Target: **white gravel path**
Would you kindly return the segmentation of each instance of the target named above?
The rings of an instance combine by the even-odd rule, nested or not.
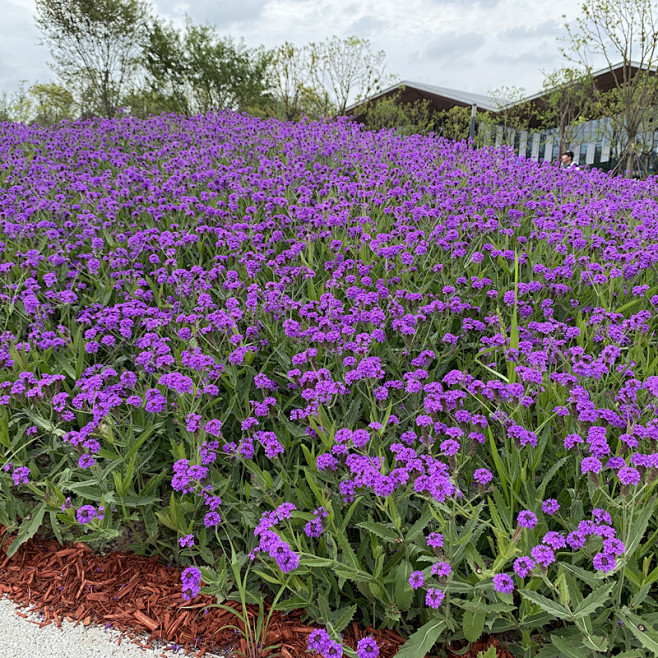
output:
[[[37,614],[28,615],[28,619],[18,616],[17,611],[25,615],[27,609],[19,608],[6,596],[0,599],[0,657],[5,658],[163,658],[182,658],[186,655],[182,650],[177,652],[163,649],[144,649],[133,643],[128,637],[124,637],[119,645],[120,632],[100,626],[90,625],[86,627],[81,624],[77,625],[63,620],[61,629],[52,623],[39,629],[40,620]],[[214,658],[215,654],[205,653],[204,658]]]

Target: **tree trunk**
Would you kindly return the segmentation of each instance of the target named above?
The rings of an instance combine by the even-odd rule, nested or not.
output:
[[[626,165],[625,178],[632,178],[633,174],[634,162],[634,153],[632,148],[629,148],[627,156]]]
[[[560,126],[559,133],[559,142],[558,165],[561,161],[561,157],[565,150],[564,143],[564,139],[566,127],[566,117],[564,111],[561,116]]]

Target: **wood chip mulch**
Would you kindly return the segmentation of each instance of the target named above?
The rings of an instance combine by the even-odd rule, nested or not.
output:
[[[64,548],[52,539],[35,539],[21,546],[12,559],[5,556],[13,537],[6,534],[6,528],[0,527],[0,595],[6,594],[23,607],[42,616],[40,627],[52,623],[60,627],[63,619],[76,623],[104,625],[121,631],[133,641],[145,647],[144,634],[148,635],[150,646],[181,648],[201,658],[206,654],[232,655],[230,649],[246,652],[246,643],[242,635],[226,626],[244,627],[236,616],[222,609],[210,607],[215,601],[210,595],[200,595],[188,604],[180,595],[180,570],[164,565],[156,559],[115,551],[104,555],[96,554],[85,544],[79,542]],[[278,655],[284,658],[310,657],[306,650],[306,639],[316,627],[301,622],[303,610],[284,615],[276,611],[272,615],[264,646],[279,645],[270,653],[262,652],[262,657]],[[394,631],[360,627],[353,622],[344,633],[344,642],[354,649],[358,640],[369,634],[378,642],[381,658],[393,658],[405,640]],[[500,647],[497,637],[473,644],[468,653],[458,655],[474,658],[491,644],[497,647],[498,658],[513,658],[511,654]],[[457,658],[456,654],[446,651],[447,658]],[[250,609],[250,615],[257,615],[257,609]],[[228,602],[230,606],[238,608],[239,604]]]

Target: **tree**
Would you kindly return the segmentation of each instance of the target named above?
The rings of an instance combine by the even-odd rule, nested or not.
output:
[[[654,13],[654,0],[585,0],[582,5],[582,14],[573,25],[565,23],[569,48],[561,50],[565,57],[582,65],[591,74],[593,57],[603,60],[612,80],[613,88],[607,93],[592,79],[589,90],[601,114],[609,115],[617,136],[622,142],[620,161],[625,161],[626,176],[631,177],[638,161],[638,138],[649,125],[657,101],[656,66],[658,58],[658,16]]]
[[[288,41],[273,50],[269,74],[269,78],[273,93],[276,106],[274,112],[279,118],[290,121],[298,120],[301,115],[305,87],[308,76],[308,67],[304,50],[298,48]]]
[[[272,52],[269,75],[276,115],[292,121],[303,116],[317,118],[345,114],[348,105],[367,99],[378,93],[384,84],[390,84],[396,78],[384,74],[385,52],[372,52],[369,40],[352,36],[342,39],[335,36],[318,43],[309,43],[300,47],[287,42]]]
[[[288,41],[272,51],[268,76],[269,84],[272,91],[273,101],[273,114],[283,120],[295,121],[304,116],[312,118],[317,118],[325,101],[330,102],[323,91],[319,92],[314,88],[311,72],[311,55],[309,45],[298,47]]]
[[[379,92],[384,84],[391,84],[395,78],[384,74],[385,64],[385,51],[371,52],[369,40],[351,36],[344,39],[333,36],[320,43],[308,44],[311,85],[320,104],[319,110],[325,116],[332,114],[343,115],[350,102],[359,102]]]
[[[393,129],[399,134],[405,135],[414,134],[426,134],[433,130],[435,121],[429,101],[424,99],[408,103],[401,101],[405,87],[401,87],[392,94],[377,98],[365,104],[364,109],[358,118],[368,130]]]
[[[154,111],[171,111],[186,114],[204,113],[221,109],[229,109],[259,113],[267,99],[267,73],[270,55],[262,49],[248,50],[242,42],[236,43],[229,37],[220,37],[213,26],[194,24],[188,19],[183,33],[168,24],[155,20],[149,26],[147,40],[141,60],[146,73],[146,104]]]
[[[543,92],[537,114],[538,123],[542,129],[558,127],[559,145],[559,154],[565,153],[567,145],[575,141],[578,132],[583,123],[592,116],[594,110],[592,106],[590,90],[592,84],[590,75],[576,69],[566,67],[544,75]]]
[[[471,107],[461,106],[456,105],[439,113],[437,118],[440,125],[441,136],[454,141],[458,141],[468,139],[470,133],[471,113]]]
[[[27,123],[30,122],[32,110],[32,102],[26,85],[27,81],[21,80],[17,89],[9,95],[5,90],[0,97],[0,121]]]
[[[157,113],[168,111],[186,114],[190,112],[190,102],[187,78],[187,66],[181,34],[172,26],[155,19],[148,25],[145,46],[141,55],[141,62],[146,74],[146,88],[134,93],[129,101],[131,106],[142,103],[140,114]]]
[[[28,91],[29,95],[33,101],[33,111],[32,122],[37,123],[43,126],[50,126],[63,119],[68,119],[73,118],[75,111],[74,109],[75,103],[73,96],[66,88],[54,83],[36,83],[30,87]]]
[[[494,111],[480,118],[480,127],[489,126],[497,130],[502,130],[502,143],[510,146],[514,144],[515,135],[519,131],[528,130],[533,114],[533,108],[526,99],[525,89],[514,86],[502,86],[488,93],[491,98]]]
[[[150,7],[142,0],[36,0],[37,15],[36,23],[50,49],[53,60],[52,68],[71,92],[83,115],[99,112],[108,117],[114,116],[137,71],[137,64]]]
[[[64,118],[74,118],[73,98],[70,93],[59,85],[52,83],[37,83],[28,88],[26,81],[21,81],[16,91],[11,94],[4,92],[0,97],[0,121],[9,121],[30,124],[37,123],[43,126],[49,126]]]

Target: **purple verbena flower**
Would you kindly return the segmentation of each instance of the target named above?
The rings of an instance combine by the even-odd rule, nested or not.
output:
[[[528,510],[523,510],[518,514],[517,521],[518,525],[523,528],[533,529],[537,523],[537,519],[536,515],[532,512]]]
[[[377,644],[375,640],[368,636],[358,641],[357,646],[357,658],[377,658],[379,655],[379,649]]]
[[[424,577],[422,571],[415,571],[411,573],[409,579],[409,583],[411,587],[415,590],[423,586],[424,584]]]
[[[499,592],[507,594],[511,594],[514,589],[514,584],[512,578],[507,574],[502,573],[500,574],[495,574],[493,578],[494,589]]]
[[[431,532],[427,537],[427,545],[433,548],[442,548],[444,542],[442,534],[435,532]]]
[[[519,577],[524,578],[530,574],[534,568],[535,563],[529,556],[523,556],[516,559],[513,566],[515,572]]]
[[[545,514],[552,515],[558,512],[561,507],[555,499],[550,498],[543,501],[542,506],[542,510]]]
[[[425,602],[426,605],[434,609],[438,609],[445,597],[443,591],[438,588],[428,588],[426,595]]]

